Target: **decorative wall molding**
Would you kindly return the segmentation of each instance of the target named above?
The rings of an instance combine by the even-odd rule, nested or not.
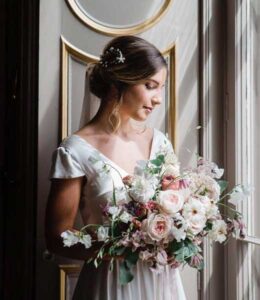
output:
[[[81,267],[80,265],[67,264],[65,265],[59,265],[60,273],[60,300],[67,300],[71,299],[71,297],[75,288],[75,284],[78,278],[80,273]]]
[[[125,35],[129,34],[133,35],[144,31],[158,23],[168,10],[173,0],[165,0],[163,4],[159,10],[153,16],[149,17],[139,24],[138,25],[122,28],[111,27],[103,25],[100,23],[96,22],[92,19],[83,11],[79,5],[76,0],[66,0],[68,5],[76,17],[87,26],[93,30],[100,33],[111,36]]]
[[[69,71],[69,57],[72,56],[81,61],[87,64],[89,63],[98,61],[99,59],[98,57],[84,52],[70,43],[63,37],[61,37],[62,59],[61,74],[62,72],[61,95],[61,110],[60,108],[61,114],[61,132],[60,137],[61,135],[61,140],[68,136],[68,124],[69,120],[68,115],[68,99],[69,87],[68,83]]]

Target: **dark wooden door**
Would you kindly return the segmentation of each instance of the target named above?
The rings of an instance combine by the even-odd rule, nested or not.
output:
[[[0,251],[1,259],[0,263],[1,271],[1,299],[35,299],[34,294],[36,239],[37,167],[38,95],[38,47],[39,1],[31,0],[16,1],[12,0],[0,0],[0,173],[0,194],[1,200],[0,209],[0,234],[1,242]]]

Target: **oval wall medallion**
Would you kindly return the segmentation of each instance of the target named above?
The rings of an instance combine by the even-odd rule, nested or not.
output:
[[[115,0],[100,0],[96,1],[90,0],[66,0],[73,13],[86,25],[96,31],[101,32],[104,34],[113,36],[127,34],[135,34],[143,31],[149,28],[159,21],[168,9],[173,0],[133,0],[129,1]]]

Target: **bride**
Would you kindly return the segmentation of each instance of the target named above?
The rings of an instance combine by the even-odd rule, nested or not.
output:
[[[122,185],[118,172],[122,177],[133,174],[137,160],[145,160],[153,158],[162,143],[166,142],[169,148],[173,151],[170,142],[166,139],[165,135],[156,129],[148,128],[141,130],[133,125],[132,119],[138,121],[145,121],[157,106],[163,101],[162,92],[167,75],[167,64],[160,52],[152,45],[143,39],[133,36],[122,36],[112,40],[105,48],[99,62],[93,65],[89,78],[90,89],[93,94],[101,99],[101,105],[95,117],[81,129],[63,140],[54,153],[50,175],[51,185],[46,213],[46,236],[47,248],[51,251],[60,255],[81,260],[87,260],[92,257],[96,246],[87,249],[78,244],[71,247],[64,247],[60,235],[65,230],[75,230],[74,223],[77,212],[79,209],[84,224],[93,223],[102,224],[102,214],[101,205],[105,203],[112,189],[111,181],[100,175],[94,160],[103,160],[113,165],[115,172],[111,175],[116,186]],[[87,300],[182,300],[186,299],[183,289],[178,269],[166,267],[163,273],[159,274],[152,272],[146,264],[139,261],[134,270],[134,280],[126,285],[120,285],[118,277],[119,262],[115,259],[113,271],[109,270],[110,257],[106,257],[105,261],[97,268],[92,264],[84,264],[72,299]]]

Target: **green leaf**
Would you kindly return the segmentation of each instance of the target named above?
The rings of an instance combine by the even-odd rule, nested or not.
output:
[[[175,240],[169,243],[169,250],[171,254],[174,254],[177,250],[181,249],[184,245],[184,241],[178,242]]]
[[[128,248],[127,251],[125,258],[125,261],[128,267],[130,268],[135,265],[136,265],[137,262],[139,258],[139,253],[137,252],[132,252],[132,250]]]
[[[204,226],[203,230],[208,231],[212,230],[213,224],[209,222],[207,222],[205,228]]]
[[[228,186],[228,182],[225,180],[219,180],[217,181],[220,187],[220,194],[221,194],[226,190]]]
[[[151,158],[150,163],[158,167],[160,167],[164,162],[164,156],[161,154],[159,155],[154,159],[152,159]]]
[[[119,255],[117,256],[123,255],[124,251],[125,253],[126,248],[122,246],[123,247],[115,247],[117,248],[113,249],[114,255]]]
[[[112,198],[113,205],[116,205],[116,200],[115,185],[114,180],[112,180],[113,185],[113,189]]]
[[[125,261],[121,262],[120,261],[119,274],[119,279],[121,284],[124,285],[132,281],[134,277],[130,270]]]

